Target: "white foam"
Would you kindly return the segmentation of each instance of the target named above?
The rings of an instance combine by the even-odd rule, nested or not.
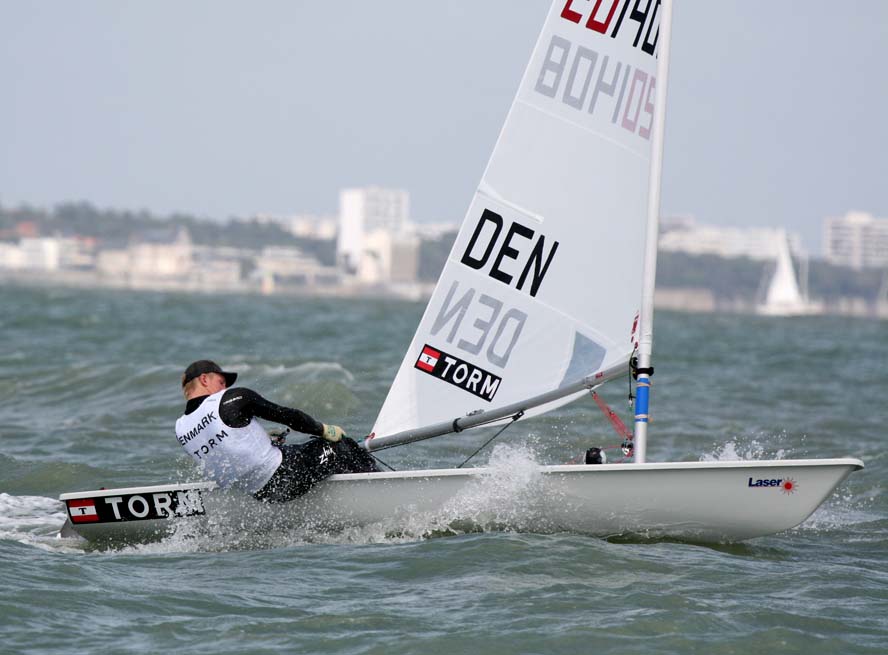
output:
[[[58,538],[58,533],[67,516],[63,503],[55,499],[39,496],[19,496],[0,492],[0,539],[6,539],[52,551],[79,551],[79,541]]]
[[[418,512],[408,507],[378,523],[357,527],[331,529],[320,516],[316,521],[310,518],[297,527],[277,527],[274,522],[279,516],[275,507],[251,503],[247,513],[233,501],[231,511],[215,513],[211,520],[180,522],[172,535],[157,543],[131,546],[125,551],[148,554],[178,552],[212,552],[279,548],[313,544],[350,544],[407,543],[435,537],[489,531],[521,531],[527,529],[546,531],[546,518],[538,508],[537,500],[552,492],[543,488],[546,483],[533,450],[526,446],[499,445],[493,449],[486,472],[467,485],[439,510],[432,512]]]
[[[750,461],[768,459],[786,459],[787,453],[784,448],[773,449],[773,444],[767,442],[781,437],[770,438],[765,435],[748,440],[740,439],[729,441],[716,447],[712,452],[702,454],[699,459],[706,462],[729,461]],[[759,439],[764,439],[764,442]]]
[[[262,367],[254,373],[258,378],[275,377],[282,377],[292,380],[310,383],[324,381],[332,381],[344,384],[350,384],[354,382],[355,376],[338,362],[310,361],[295,366],[275,365]],[[248,365],[230,366],[230,368],[237,369],[239,373],[245,373],[251,370]]]
[[[486,474],[464,489],[444,507],[439,518],[445,520],[468,520],[481,526],[503,524],[518,525],[535,517],[533,510],[535,500],[542,491],[543,478],[534,452],[527,446],[498,445],[492,451]]]
[[[850,527],[863,524],[883,518],[878,512],[871,511],[881,490],[877,488],[867,493],[861,494],[853,493],[846,487],[841,487],[830,496],[810,517],[794,530],[800,532],[810,531],[817,533],[835,530],[844,530]],[[864,540],[868,540],[872,537],[867,535]],[[879,539],[882,537],[873,537]]]
[[[353,383],[355,379],[354,375],[340,364],[336,362],[307,362],[298,366],[291,372],[295,375],[308,382],[312,382],[326,380],[338,381],[347,384]]]
[[[348,531],[343,536],[350,542],[412,541],[438,536],[487,531],[520,531],[531,528],[535,531],[545,531],[546,518],[538,509],[538,500],[551,492],[542,488],[545,483],[534,451],[527,446],[498,445],[493,450],[485,473],[465,486],[439,510],[425,513],[412,511],[409,507],[384,522]]]

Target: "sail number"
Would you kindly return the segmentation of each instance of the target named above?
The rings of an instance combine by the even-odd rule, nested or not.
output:
[[[662,0],[646,0],[646,7],[641,9],[642,0],[596,0],[587,17],[582,13],[589,9],[589,1],[584,5],[574,0],[566,0],[560,15],[563,19],[602,34],[607,34],[613,24],[613,29],[610,33],[611,38],[616,38],[623,27],[628,8],[634,1],[634,6],[629,15],[629,20],[637,23],[638,27],[633,42],[633,47],[638,47],[640,41],[642,51],[654,56],[659,35],[659,11]],[[615,12],[620,7],[620,13]]]
[[[595,115],[608,111],[602,98],[610,98],[613,106],[610,118],[611,123],[649,141],[653,122],[656,78],[643,70],[618,61],[609,56],[600,56],[597,51],[581,46],[576,47],[566,39],[555,34],[551,39],[534,88],[534,92],[560,101],[573,110]]]

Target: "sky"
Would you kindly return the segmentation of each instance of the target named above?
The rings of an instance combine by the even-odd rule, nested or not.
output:
[[[27,2],[0,0],[0,204],[50,207],[60,202],[85,200],[104,208],[147,210],[163,215],[179,211],[216,219],[257,214],[336,214],[339,188],[374,185],[408,189],[414,220],[460,222],[490,155],[549,6],[549,0],[376,0],[155,1],[103,0]],[[819,254],[823,219],[857,209],[888,218],[888,185],[885,178],[888,133],[888,2],[877,0],[675,0],[661,204],[662,215],[694,216],[698,222],[730,226],[784,226],[800,235],[810,251]]]

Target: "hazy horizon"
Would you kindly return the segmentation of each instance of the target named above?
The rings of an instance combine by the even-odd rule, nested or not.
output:
[[[256,214],[335,214],[341,187],[376,185],[408,189],[415,220],[460,222],[492,149],[547,10],[548,0],[470,2],[466,0],[426,5],[394,0],[378,6],[344,0],[335,5],[274,1],[255,6],[226,2],[162,3],[17,3],[0,1],[1,71],[7,90],[0,111],[0,204],[50,207],[61,202],[84,200],[98,207],[167,214],[181,212],[218,219]],[[699,222],[735,226],[784,226],[800,234],[810,250],[818,254],[823,218],[857,210],[888,216],[881,163],[888,143],[884,62],[888,60],[888,4],[859,0],[842,7],[822,0],[803,3],[679,0],[675,6],[661,211],[665,215],[694,215]]]

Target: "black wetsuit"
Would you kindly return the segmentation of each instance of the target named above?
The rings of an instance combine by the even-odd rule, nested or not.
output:
[[[321,439],[313,439],[301,444],[290,444],[281,446],[282,458],[281,464],[262,489],[254,494],[257,499],[269,502],[286,502],[306,493],[314,484],[336,473],[378,472],[372,456],[351,439],[345,437],[335,444]],[[269,401],[253,390],[241,387],[236,387],[225,391],[219,404],[219,417],[226,425],[237,428],[247,426],[254,417],[285,425],[293,430],[318,437],[323,434],[323,424],[298,409],[284,407]],[[193,413],[208,396],[201,396],[189,400],[186,405],[185,415]]]

